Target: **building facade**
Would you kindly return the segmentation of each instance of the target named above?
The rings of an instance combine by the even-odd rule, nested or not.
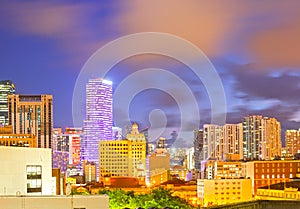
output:
[[[260,115],[253,115],[244,117],[243,122],[243,155],[244,159],[257,160],[269,160],[273,159],[278,156],[281,156],[281,147],[282,149],[280,133],[281,132],[280,123],[274,118],[263,117]]]
[[[139,133],[137,124],[133,124],[131,133],[127,134],[126,139],[122,140],[103,140],[99,141],[99,171],[100,177],[120,176],[135,177],[139,177],[144,178],[146,173],[146,140],[144,134]]]
[[[225,154],[224,150],[225,148],[225,144],[223,138],[223,127],[218,125],[210,124],[204,124],[203,128],[204,134],[203,139],[204,137],[203,150],[203,160],[212,159],[223,159],[223,154]]]
[[[112,115],[112,82],[101,78],[97,79],[90,79],[86,86],[86,117],[84,123],[84,136],[82,142],[81,162],[82,161],[86,160],[90,162],[95,162],[99,167],[99,158],[98,147],[99,141],[106,140],[113,140],[112,131],[113,122]]]
[[[300,153],[300,129],[298,130],[286,130],[285,135],[286,155],[289,156],[293,156],[298,153]]]
[[[240,156],[239,159],[243,159],[243,128],[242,123],[238,123],[240,124],[225,124],[223,127],[224,148],[224,153],[221,155],[232,154],[237,154]],[[225,159],[223,156],[223,161]]]
[[[196,170],[200,170],[201,164],[201,160],[203,160],[203,130],[201,129],[197,129],[195,130],[194,131],[194,158],[195,168]]]
[[[56,195],[56,187],[53,183],[52,179],[51,158],[51,149],[35,148],[11,147],[4,147],[0,146],[0,165],[1,169],[0,176],[0,184],[2,188],[0,192],[1,195],[17,195],[15,194],[24,195]]]
[[[8,95],[16,93],[15,92],[15,87],[11,80],[3,80],[1,81],[0,82],[0,126],[3,126],[8,125]]]
[[[210,180],[206,179],[197,179],[197,195],[201,203],[205,206],[228,204],[232,203],[243,202],[252,200],[252,195],[250,191],[252,190],[251,179],[214,179]]]
[[[258,188],[261,187],[283,182],[289,182],[290,180],[291,179],[296,177],[300,172],[300,160],[274,160],[270,161],[258,161],[246,162],[246,177],[252,179],[253,194],[256,194]]]
[[[35,134],[37,141],[37,148],[51,148],[52,135],[53,123],[53,106],[52,95],[8,95],[8,113],[9,123],[12,127],[14,134]]]

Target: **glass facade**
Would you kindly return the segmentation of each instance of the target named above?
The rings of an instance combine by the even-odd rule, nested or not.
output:
[[[2,80],[4,81],[0,81],[0,126],[8,125],[8,95],[10,94],[14,94],[15,92],[15,87],[13,83],[9,80]]]

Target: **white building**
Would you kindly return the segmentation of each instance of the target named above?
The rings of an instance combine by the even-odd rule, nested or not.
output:
[[[34,148],[12,147],[5,147],[0,146],[0,165],[1,169],[0,176],[0,195],[47,195],[55,194],[56,190],[55,184],[52,180],[51,152],[51,149],[45,148]]]

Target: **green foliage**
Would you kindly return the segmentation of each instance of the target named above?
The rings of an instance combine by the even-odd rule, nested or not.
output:
[[[76,189],[72,189],[71,194],[72,195],[89,195],[91,194],[87,191],[78,192]]]
[[[123,190],[115,190],[111,191],[107,190],[100,190],[98,194],[105,194],[109,195],[110,209],[136,208],[141,207],[147,209],[153,207],[158,208],[162,208],[169,207],[173,209],[193,209],[194,207],[190,205],[184,200],[178,197],[172,196],[171,190],[166,190],[162,188],[158,188],[151,191],[150,193],[144,194],[134,195],[133,191],[127,192]]]

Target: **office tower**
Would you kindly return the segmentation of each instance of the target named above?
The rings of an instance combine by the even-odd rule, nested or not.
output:
[[[274,118],[263,117],[260,115],[253,115],[244,117],[243,122],[243,155],[245,159],[273,159],[277,156],[281,156],[281,150],[280,127],[280,123]]]
[[[131,133],[126,135],[126,139],[120,140],[100,140],[99,143],[99,175],[101,178],[106,177],[116,176],[139,177],[145,177],[146,171],[146,140],[144,134],[139,133],[137,124],[133,124]]]
[[[211,159],[219,159],[219,160],[224,158],[224,153],[225,146],[223,138],[223,127],[218,125],[210,124],[204,124],[203,129],[203,136],[204,140],[203,147],[203,158],[204,160]]]
[[[201,164],[201,160],[203,160],[203,130],[201,129],[199,129],[194,130],[194,157],[195,169],[200,170]]]
[[[8,125],[8,95],[16,93],[15,92],[15,87],[13,83],[9,80],[2,80],[4,81],[0,81],[0,126]]]
[[[52,135],[53,123],[53,106],[52,95],[8,95],[8,112],[9,124],[12,126],[14,134],[34,134],[37,139],[37,144],[36,142],[38,148],[51,148]]]
[[[223,130],[224,146],[225,146],[224,150],[224,154],[227,155],[226,158],[227,160],[227,156],[231,156],[235,155],[237,157],[232,157],[236,159],[236,160],[243,159],[243,128],[242,123],[238,123],[240,124],[226,124],[223,126]]]
[[[285,135],[285,139],[286,151],[287,149],[286,154],[288,156],[293,156],[298,153],[300,153],[300,129],[298,130],[286,130]]]
[[[84,122],[84,135],[82,143],[82,152],[81,161],[87,160],[87,161],[96,163],[97,171],[99,164],[98,151],[98,147],[99,141],[104,140],[113,140],[112,131],[113,122],[112,117],[112,82],[101,78],[97,79],[90,79],[86,86],[86,118]]]

